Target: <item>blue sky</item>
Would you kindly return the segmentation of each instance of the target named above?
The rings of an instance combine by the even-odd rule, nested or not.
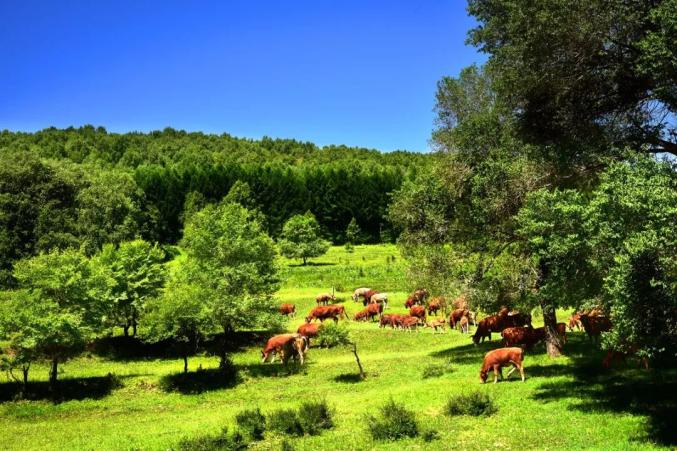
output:
[[[163,2],[139,1],[53,1],[1,0],[0,9],[0,129],[27,130],[85,124],[102,125],[110,131],[152,130],[166,127],[255,138],[266,136],[312,141],[320,145],[343,144],[389,150],[426,150],[433,125],[435,84],[443,75],[456,75],[462,67],[485,58],[463,42],[474,21],[467,17],[464,1],[207,1]]]

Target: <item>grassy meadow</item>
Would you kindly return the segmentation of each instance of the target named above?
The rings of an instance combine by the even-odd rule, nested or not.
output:
[[[347,348],[310,349],[306,366],[287,369],[278,364],[260,365],[261,336],[242,345],[232,357],[239,371],[237,379],[226,381],[215,371],[219,359],[204,355],[189,358],[190,377],[181,377],[182,361],[177,357],[92,351],[62,365],[60,377],[65,399],[56,405],[38,393],[47,378],[47,366],[33,366],[30,373],[38,400],[12,401],[14,385],[3,375],[0,381],[0,440],[4,449],[171,449],[183,438],[216,433],[224,426],[235,427],[234,416],[243,409],[259,406],[264,414],[279,408],[295,407],[307,400],[326,399],[334,410],[335,427],[319,435],[286,439],[296,449],[490,449],[494,448],[545,449],[615,449],[674,448],[677,440],[673,425],[677,392],[676,372],[640,371],[631,360],[612,373],[600,369],[601,352],[594,349],[581,332],[570,333],[566,357],[550,360],[541,346],[525,357],[526,383],[514,377],[506,383],[480,385],[478,374],[484,352],[500,345],[496,334],[493,341],[475,347],[468,336],[455,331],[435,335],[428,329],[413,333],[378,328],[376,324],[350,322],[348,327],[356,341],[368,379],[359,382],[354,357]],[[284,281],[279,292],[279,301],[296,303],[298,315],[288,322],[288,330],[295,330],[314,303],[315,294],[335,288],[351,316],[363,306],[349,299],[353,288],[366,285],[389,293],[393,312],[404,312],[403,302],[410,288],[404,274],[405,263],[393,245],[364,246],[349,254],[341,247],[332,247],[328,254],[306,266],[284,259],[279,260]],[[393,442],[373,442],[367,431],[365,415],[375,413],[390,397],[416,411],[421,431],[436,430],[440,437],[428,443],[419,437]],[[492,395],[499,411],[489,417],[446,417],[442,411],[450,395],[479,391]],[[252,449],[279,450],[284,437],[267,432],[264,440],[253,444]],[[445,374],[423,379],[423,372],[431,365],[445,365]],[[567,312],[558,312],[561,321]]]

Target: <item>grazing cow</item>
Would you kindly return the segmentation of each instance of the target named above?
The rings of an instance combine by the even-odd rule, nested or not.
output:
[[[415,305],[416,305],[416,300],[411,296],[409,296],[406,300],[404,305],[406,309],[407,308],[410,308]]]
[[[581,314],[580,319],[584,329],[590,339],[594,341],[599,339],[601,332],[605,332],[610,330],[612,325],[610,321],[607,317],[601,316],[590,316],[586,314]]]
[[[387,306],[388,297],[386,293],[376,293],[370,297],[369,304],[381,304],[384,310]]]
[[[501,332],[503,347],[523,346],[530,350],[537,343],[545,338],[545,332],[543,328],[534,329],[529,327],[524,327],[520,326],[518,327],[508,327]]]
[[[279,311],[282,315],[287,316],[295,317],[296,312],[295,307],[295,306],[296,305],[292,304],[285,303],[280,305],[279,310]]]
[[[310,339],[316,337],[321,329],[322,325],[316,323],[312,324],[304,323],[297,328],[297,333],[304,336],[308,339],[308,344],[310,347]]]
[[[532,326],[532,319],[529,313],[512,312],[503,316],[504,327],[511,327]]]
[[[575,312],[575,313],[571,315],[569,319],[568,326],[569,330],[573,332],[575,326],[580,332],[582,325],[580,318],[581,314],[579,312]]]
[[[354,321],[367,321],[368,317],[368,312],[366,308],[356,313],[353,318]]]
[[[567,327],[565,323],[557,323],[556,326],[557,333],[561,336],[563,344],[566,344],[567,341],[566,332]]]
[[[402,329],[411,332],[412,330],[416,330],[416,328],[419,324],[420,322],[420,318],[415,316],[401,316],[399,320],[400,325]]]
[[[436,298],[431,299],[429,303],[428,304],[428,314],[430,315],[437,314],[438,311],[443,308],[443,305],[444,299],[440,297],[436,297]]]
[[[336,301],[336,299],[335,295],[328,293],[323,293],[316,296],[316,301],[318,305],[326,305],[330,303],[332,303]]]
[[[444,318],[439,318],[432,321],[426,323],[426,327],[434,328],[433,329],[433,333],[437,332],[439,327],[441,333],[445,333],[446,323],[446,319]]]
[[[485,337],[491,340],[491,333],[494,332],[500,333],[504,328],[502,317],[497,315],[491,315],[483,319],[477,324],[477,328],[475,333],[472,338],[474,343],[477,344],[484,341]]]
[[[294,338],[283,346],[281,350],[281,357],[282,363],[286,365],[289,359],[292,358],[295,360],[300,360],[300,364],[303,365],[305,360],[305,355],[307,352],[309,345],[308,337],[298,334],[293,334]]]
[[[409,312],[409,316],[418,318],[422,322],[420,323],[425,323],[426,315],[425,307],[418,305],[414,305],[416,306],[411,307]]]
[[[375,290],[370,290],[364,294],[363,299],[363,304],[364,306],[368,305],[371,301],[371,297],[376,294],[380,293],[379,291]]]
[[[382,315],[379,323],[379,327],[384,327],[389,325],[392,328],[398,327],[400,323],[400,318],[404,316],[400,314],[384,314],[386,315]]]
[[[359,298],[360,297],[364,297],[367,292],[372,291],[371,288],[361,287],[363,288],[358,288],[354,290],[354,292],[352,296],[352,299],[357,302]]]
[[[636,354],[638,350],[638,345],[632,345],[625,351],[609,350],[604,358],[602,362],[603,366],[607,369],[610,369],[614,361],[618,361],[622,362],[629,356]],[[640,363],[645,369],[649,369],[649,362],[648,358],[644,356],[640,358]]]
[[[467,316],[470,323],[471,321],[475,327],[477,325],[476,320],[476,313],[472,311],[469,311]]]
[[[451,326],[451,327],[455,329],[457,324],[461,319],[462,317],[466,317],[469,315],[469,311],[466,309],[455,309],[450,315],[449,321]]]
[[[380,317],[383,311],[383,304],[373,303],[367,306],[365,310],[367,313],[367,317],[373,320],[376,317]]]
[[[461,333],[469,333],[469,321],[468,316],[462,316],[459,322],[460,324]]]
[[[298,334],[283,334],[279,335],[275,335],[268,340],[266,345],[261,352],[262,356],[262,363],[265,363],[271,355],[272,357],[271,363],[274,362],[276,354],[281,354],[284,347],[293,342],[297,335]]]
[[[418,304],[424,304],[426,299],[427,298],[429,294],[428,290],[423,288],[420,288],[416,290],[412,294],[411,296],[416,300]]]
[[[331,319],[338,323],[338,319],[342,316],[346,318],[344,319],[349,319],[346,313],[343,305],[331,305],[327,306],[319,306],[312,309],[308,316],[305,318],[307,324],[317,319],[321,322],[327,319]]]
[[[499,374],[503,381],[502,367],[512,365],[513,367],[506,376],[507,379],[513,373],[515,369],[519,370],[523,383],[525,378],[523,362],[524,352],[522,348],[514,347],[502,348],[491,351],[486,354],[480,372],[480,379],[482,383],[486,382],[489,370],[493,370],[494,374],[494,383],[497,383]]]

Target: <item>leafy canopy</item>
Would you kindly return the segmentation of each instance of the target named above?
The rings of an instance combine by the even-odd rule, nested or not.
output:
[[[281,254],[289,258],[299,258],[303,260],[303,264],[306,264],[308,258],[317,257],[326,253],[329,248],[330,243],[321,238],[319,225],[313,214],[309,212],[303,215],[296,215],[290,218],[284,225],[281,238],[278,242]]]

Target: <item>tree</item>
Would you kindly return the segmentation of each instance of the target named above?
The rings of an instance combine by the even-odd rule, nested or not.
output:
[[[359,375],[361,379],[365,379],[366,375],[363,369],[361,361],[358,354],[356,341],[351,336],[348,330],[344,327],[337,324],[331,324],[321,328],[318,335],[318,342],[320,346],[330,347],[339,346],[346,346],[350,348],[355,358],[359,371]]]
[[[329,248],[330,244],[320,237],[319,225],[314,216],[308,212],[303,215],[296,215],[292,217],[285,223],[281,237],[278,243],[281,254],[288,258],[301,258],[305,266],[307,259],[320,256],[326,253]]]
[[[143,219],[142,204],[143,193],[129,174],[121,172],[102,172],[94,175],[89,186],[81,190],[77,195],[78,213],[78,228],[86,253],[92,255],[102,248],[105,243],[117,244],[123,241],[136,238],[141,235]]]
[[[354,216],[347,227],[345,233],[347,242],[351,244],[358,244],[361,236],[361,230]]]
[[[469,42],[489,54],[488,66],[496,81],[494,85],[499,95],[509,108],[524,138],[539,145],[545,154],[556,148],[557,157],[567,164],[597,165],[599,156],[619,157],[619,150],[627,146],[642,152],[669,152],[677,155],[677,131],[674,120],[677,109],[677,92],[675,81],[677,70],[677,2],[673,0],[654,1],[596,0],[574,3],[564,0],[525,2],[517,0],[470,0],[468,10],[480,24],[469,33]]]
[[[118,247],[111,244],[104,245],[102,251],[93,258],[93,264],[100,265],[104,271],[109,271],[110,275],[115,281],[115,285],[111,291],[109,322],[113,325],[123,327],[124,335],[128,337],[130,326],[132,330],[132,335],[136,336],[138,324],[145,311],[146,303],[157,296],[164,285],[166,273],[163,263],[165,256],[163,249],[142,240],[135,240],[121,243]]]
[[[182,244],[186,252],[186,260],[181,264],[179,280],[195,288],[188,291],[194,294],[199,293],[200,302],[204,305],[212,330],[224,332],[219,351],[222,369],[228,365],[227,342],[237,330],[260,327],[273,327],[279,323],[279,317],[273,295],[278,287],[277,268],[275,264],[275,249],[273,241],[264,231],[254,215],[239,204],[210,205],[190,218],[186,226]],[[180,299],[189,300],[189,295],[183,295]]]
[[[52,391],[56,390],[58,364],[82,351],[84,347],[102,328],[106,307],[101,300],[107,298],[106,293],[112,285],[106,275],[93,270],[85,256],[74,249],[43,254],[17,262],[14,269],[14,275],[19,285],[19,290],[11,292],[0,308],[0,335],[9,339],[11,348],[26,358],[44,358],[50,362],[49,380]]]

